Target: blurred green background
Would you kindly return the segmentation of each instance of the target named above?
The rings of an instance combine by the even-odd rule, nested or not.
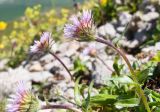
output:
[[[18,17],[23,16],[25,9],[29,6],[33,6],[39,4],[41,4],[42,8],[42,11],[45,11],[50,9],[51,8],[61,8],[61,7],[65,8],[69,8],[73,6],[73,0],[0,0],[0,20],[9,21],[11,21],[18,18]],[[83,0],[77,0],[75,1],[80,2],[85,1]]]

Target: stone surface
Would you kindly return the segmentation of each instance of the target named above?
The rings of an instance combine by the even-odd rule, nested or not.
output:
[[[49,54],[47,54],[44,56],[39,60],[42,65],[44,65],[50,63],[55,60],[53,56]]]
[[[121,26],[119,27],[117,27],[117,31],[121,33],[125,30],[125,27]]]
[[[150,12],[148,13],[143,15],[141,18],[143,21],[150,22],[151,21],[159,18],[159,13],[157,12]]]
[[[114,27],[111,23],[106,23],[106,24],[100,27],[99,26],[98,32],[99,34],[104,36],[108,35],[112,37],[114,37],[116,35],[116,31]]]
[[[0,60],[0,71],[2,71],[8,68],[7,67],[6,65],[8,61],[8,59],[2,59],[4,60]]]
[[[95,71],[92,75],[92,77],[95,81],[95,82],[97,85],[106,84],[105,80],[110,77],[111,77],[112,72],[113,68],[112,65],[113,67],[113,61],[111,60],[106,60],[104,61],[106,65],[105,65],[99,60],[95,63],[96,69],[95,67]]]
[[[132,15],[127,12],[123,12],[119,14],[119,18],[120,24],[124,26],[125,25],[131,21]]]
[[[43,71],[43,67],[41,65],[38,61],[34,61],[36,62],[31,63],[30,67],[28,68],[30,72],[36,72]]]
[[[30,72],[22,67],[18,67],[20,68],[17,68],[13,70],[14,69],[9,69],[8,72],[0,72],[0,86],[1,84],[0,89],[0,99],[2,99],[7,96],[8,96],[11,92],[12,94],[15,89],[14,85],[18,82],[21,81],[23,81],[27,83],[31,83],[32,81],[35,82],[41,82],[41,83],[46,81],[47,80],[52,77],[52,74],[46,71],[45,73],[45,71],[41,72]]]

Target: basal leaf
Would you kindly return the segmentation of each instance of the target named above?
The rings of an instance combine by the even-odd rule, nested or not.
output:
[[[120,109],[124,107],[133,107],[138,106],[140,102],[138,98],[132,98],[128,99],[119,99],[115,104],[116,107]]]
[[[113,95],[103,94],[99,94],[95,96],[92,96],[90,102],[93,104],[103,105],[112,104],[115,102],[118,96],[119,95]]]

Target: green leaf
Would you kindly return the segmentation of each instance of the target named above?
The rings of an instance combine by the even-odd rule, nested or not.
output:
[[[138,106],[140,102],[138,98],[132,98],[128,99],[119,99],[115,104],[116,107],[120,109],[124,107],[133,107]]]
[[[160,62],[160,51],[158,51],[156,55],[153,57],[151,61],[158,62]]]
[[[110,80],[117,81],[120,83],[126,84],[130,84],[133,83],[133,80],[127,76],[125,75],[121,77],[111,78],[110,79]]]
[[[160,112],[160,108],[158,108],[153,112]]]
[[[155,101],[156,101],[160,102],[160,94],[156,92],[151,90],[151,97],[155,99]]]
[[[139,65],[137,61],[136,61],[134,62],[133,62],[132,66],[135,71],[138,67],[139,69]]]
[[[115,57],[113,67],[117,75],[120,76],[120,73],[124,66],[125,65],[120,65],[118,64],[119,58],[117,57]]]
[[[74,62],[74,71],[77,72],[82,71],[86,71],[87,69],[88,68],[84,65],[86,64],[79,59],[81,58],[77,58]]]
[[[79,84],[80,78],[82,77],[80,77],[76,80],[75,84],[74,93],[74,97],[76,104],[81,105],[82,105],[80,98]]]
[[[153,106],[160,107],[160,102],[155,101],[153,102],[149,102],[149,106]]]
[[[139,83],[143,84],[142,83],[146,81],[149,76],[150,74],[151,76],[150,71],[151,73],[150,69],[145,69],[141,71],[138,71],[137,74],[137,78],[139,82]]]
[[[90,102],[93,104],[103,105],[112,104],[115,102],[118,96],[119,95],[114,95],[102,94],[98,94],[100,95],[92,96]]]
[[[83,106],[85,110],[85,112],[88,112],[89,107],[90,103],[90,96],[91,92],[94,82],[93,80],[90,84],[90,85],[88,89],[88,95],[86,99],[84,104],[83,105],[85,106]]]

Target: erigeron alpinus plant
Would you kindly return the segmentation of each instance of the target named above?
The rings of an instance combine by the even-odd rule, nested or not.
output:
[[[26,82],[20,81],[19,83],[18,81],[16,93],[10,96],[9,100],[8,98],[8,103],[6,107],[6,112],[28,112],[26,111],[30,112],[34,112],[38,111],[40,107],[39,104],[38,98],[34,95],[30,89],[28,89],[25,83]]]
[[[64,67],[69,74],[72,80],[74,80],[72,75],[66,66],[56,55],[51,49],[51,48],[54,43],[53,39],[52,41],[51,33],[49,32],[44,32],[41,37],[40,40],[41,41],[34,41],[34,45],[30,47],[30,51],[32,54],[36,54],[45,53],[43,52],[47,53],[47,52],[54,56]]]
[[[124,52],[122,52],[120,48],[115,47],[113,43],[111,41],[103,39],[103,38],[96,35],[96,31],[93,19],[92,12],[87,10],[88,11],[83,11],[83,12],[79,17],[79,15],[72,17],[71,16],[70,23],[65,26],[64,29],[64,35],[70,39],[72,39],[80,41],[88,41],[86,42],[95,41],[104,44],[112,48],[123,58],[127,65],[130,71],[132,78],[133,81],[137,84],[136,89],[137,93],[139,94],[139,98],[143,100],[142,101],[144,105],[147,112],[151,112],[148,102],[143,90],[142,89],[140,83],[139,85],[135,73],[128,59],[125,55]]]
[[[93,81],[88,88],[88,95],[86,98],[85,96],[80,94],[80,90],[81,90],[85,89],[83,85],[79,85],[79,77],[76,82],[75,89],[75,101],[78,107],[82,107],[80,108],[85,112],[92,112],[92,107],[97,109],[100,105],[99,111],[105,110],[106,107],[108,111],[110,110],[117,111],[113,105],[118,105],[117,108],[121,109],[120,105],[121,106],[123,106],[125,102],[126,103],[136,103],[131,106],[126,104],[129,107],[141,106],[142,104],[139,103],[140,100],[142,100],[144,107],[144,111],[151,112],[151,110],[147,101],[147,96],[145,96],[143,89],[142,89],[138,79],[137,78],[136,74],[124,52],[122,52],[120,48],[114,46],[111,41],[103,39],[103,38],[98,36],[96,33],[96,28],[94,24],[92,13],[90,10],[83,10],[83,12],[78,14],[71,17],[70,22],[71,23],[66,24],[64,28],[64,33],[65,37],[67,37],[72,40],[84,41],[88,42],[95,41],[106,45],[112,48],[123,58],[127,65],[130,71],[131,77],[125,76],[122,78],[115,78],[111,79],[113,84],[111,84],[105,91],[101,90],[99,94],[91,97],[91,92],[93,85]],[[64,67],[67,71],[71,77],[73,81],[75,80],[67,67],[50,48],[51,48],[54,41],[51,38],[51,33],[47,32],[44,32],[41,37],[39,41],[35,41],[34,45],[30,48],[31,53],[35,54],[44,52],[47,53],[47,52],[54,56]],[[28,105],[28,96],[32,96],[32,92],[26,92],[26,90],[22,90],[25,92],[21,92],[17,91],[18,97],[13,97],[12,100],[19,103],[15,105],[13,102],[9,103],[8,110],[7,112],[17,112],[17,109],[23,109],[18,112],[22,112],[27,109],[25,108],[31,109],[27,107],[29,106],[21,106],[21,101],[22,103],[24,101],[23,105]],[[56,105],[51,104],[47,104],[42,106],[40,105],[36,106],[36,109],[68,109],[77,112],[81,112],[81,110],[69,105],[62,104]],[[126,93],[124,94],[129,95],[136,96],[135,97],[131,99],[119,100],[120,98],[121,97],[114,93],[119,93],[119,94]],[[117,62],[116,60],[114,66],[121,75],[120,71],[122,67],[120,67],[116,64]],[[132,83],[132,87],[128,87],[128,85],[124,85],[127,83]],[[120,86],[117,83],[118,80],[118,83],[123,82],[124,84]],[[30,99],[30,105],[34,104]],[[32,98],[36,99],[36,103],[38,101],[35,96]],[[10,109],[10,107],[15,107],[15,109]],[[80,95],[82,96],[83,100],[80,99]],[[99,104],[97,107],[93,104]],[[107,107],[104,106],[109,105],[110,107],[111,108]],[[117,89],[113,91],[113,88],[117,88]],[[106,94],[108,93],[112,93],[114,94]],[[17,100],[21,95],[20,99]],[[27,93],[23,95],[22,93]],[[136,93],[137,95],[138,93],[138,99],[137,97]],[[132,109],[128,109],[131,110],[132,112]]]
[[[25,82],[23,81],[19,81],[21,82],[17,82],[17,88],[14,94],[10,96],[10,98],[8,100],[6,108],[6,112],[36,112],[40,110],[51,109],[66,109],[76,112],[81,112],[81,111],[75,108],[71,105],[67,104],[60,104],[62,105],[52,104],[53,105],[49,104],[45,105],[41,104],[39,100],[38,101],[38,97],[34,95],[34,93],[30,90],[32,89],[28,89]]]
[[[42,31],[48,31],[52,32],[55,42],[63,38],[60,38],[63,32],[63,27],[66,22],[71,11],[69,9],[63,8],[57,11],[54,9],[52,9],[43,14],[41,11],[41,5],[36,5],[32,7],[27,7],[22,18],[16,20],[10,23],[10,21],[8,27],[0,34],[1,35],[0,42],[0,49],[1,53],[0,58],[5,58],[9,59],[7,65],[13,68],[14,68],[18,66],[22,63],[22,61],[26,59],[28,55],[28,49],[29,47],[32,43],[34,39],[39,39],[39,35],[40,35]],[[5,25],[2,26],[5,27]]]

